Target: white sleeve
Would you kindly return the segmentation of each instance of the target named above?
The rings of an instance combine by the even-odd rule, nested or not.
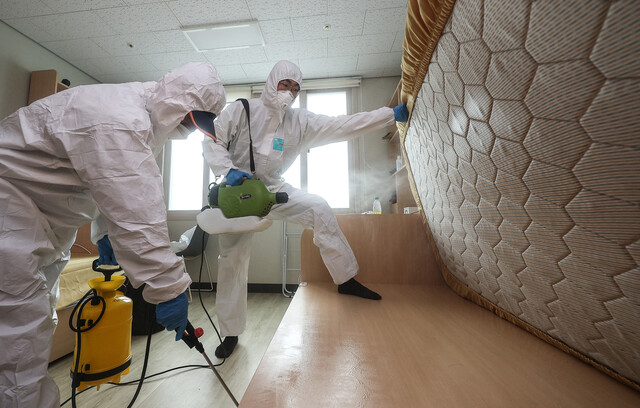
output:
[[[110,239],[116,258],[135,288],[147,283],[143,293],[145,300],[155,304],[173,299],[182,293],[189,287],[191,280],[185,269],[183,260],[171,251],[167,222],[167,215],[160,172],[151,150],[147,148],[138,148],[142,143],[132,143],[131,139],[139,135],[126,131],[99,128],[88,143],[79,144],[69,157],[80,178],[86,183],[108,229]]]
[[[217,143],[210,138],[207,137],[202,143],[204,157],[208,165],[215,175],[218,176],[222,175],[226,176],[230,169],[235,168],[231,160],[229,153],[226,148]]]
[[[334,117],[322,115],[317,115],[307,111],[307,124],[303,132],[306,146],[310,147],[314,147],[345,140],[359,137],[377,129],[381,129],[394,123],[394,116],[393,109],[388,107],[383,107],[372,111]]]
[[[226,176],[230,169],[235,168],[228,150],[228,146],[237,131],[237,120],[234,120],[234,113],[239,103],[234,103],[223,110],[214,122],[216,136],[216,140],[206,136],[202,143],[204,157],[208,165],[216,176],[222,175]]]
[[[93,244],[97,244],[97,240],[98,241],[108,234],[108,230],[103,216],[100,213],[97,218],[92,221],[91,226],[91,240]]]

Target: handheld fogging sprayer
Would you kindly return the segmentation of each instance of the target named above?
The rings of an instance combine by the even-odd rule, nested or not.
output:
[[[225,183],[210,185],[208,199],[210,208],[206,209],[197,216],[198,225],[205,231],[210,234],[256,232],[267,228],[273,223],[264,217],[268,215],[274,205],[288,202],[288,194],[283,192],[271,193],[262,181],[257,179],[245,179],[242,184],[235,186],[230,186]]]
[[[76,341],[71,369],[72,387],[72,403],[75,408],[75,394],[76,388],[80,391],[94,384],[99,390],[100,385],[109,382],[119,383],[121,375],[127,374],[132,361],[131,346],[131,334],[133,301],[118,290],[125,282],[125,276],[112,276],[115,272],[123,270],[118,266],[111,268],[99,267],[97,258],[92,265],[94,271],[101,272],[104,276],[91,279],[88,283],[91,290],[86,293],[73,309],[69,321],[69,326],[76,334]]]

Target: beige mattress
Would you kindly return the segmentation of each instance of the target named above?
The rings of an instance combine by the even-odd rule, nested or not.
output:
[[[590,361],[640,391],[640,107],[640,3],[633,1],[456,1],[450,14],[430,21],[446,23],[431,52],[425,40],[420,51],[429,58],[411,84],[402,79],[413,116],[401,135],[413,179],[414,193],[423,210],[447,280],[458,291],[544,337]],[[404,56],[421,54],[411,49],[412,33],[419,33],[420,5],[411,1]]]
[[[60,275],[60,297],[57,304],[57,311],[79,300],[90,288],[87,283],[90,279],[98,277],[103,275],[92,270],[91,265],[96,256],[94,255],[86,257],[78,256],[74,255],[67,264]]]

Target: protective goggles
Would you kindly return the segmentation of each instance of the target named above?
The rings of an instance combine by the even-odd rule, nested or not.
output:
[[[188,114],[186,119],[190,122],[199,130],[204,134],[212,138],[214,141],[217,140],[215,132],[214,121],[216,117],[215,113],[203,111],[192,111]]]

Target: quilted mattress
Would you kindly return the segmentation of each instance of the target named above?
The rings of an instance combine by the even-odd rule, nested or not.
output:
[[[637,390],[640,382],[640,34],[640,3],[636,1],[539,1],[457,0],[429,59],[421,87],[412,101],[412,115],[403,140],[414,183],[414,193],[420,203],[446,273],[491,304],[624,379]]]
[[[96,256],[79,256],[73,255],[61,273],[59,282],[60,294],[56,308],[59,310],[81,299],[84,294],[91,289],[87,284],[90,279],[103,276],[92,269],[92,263]]]

